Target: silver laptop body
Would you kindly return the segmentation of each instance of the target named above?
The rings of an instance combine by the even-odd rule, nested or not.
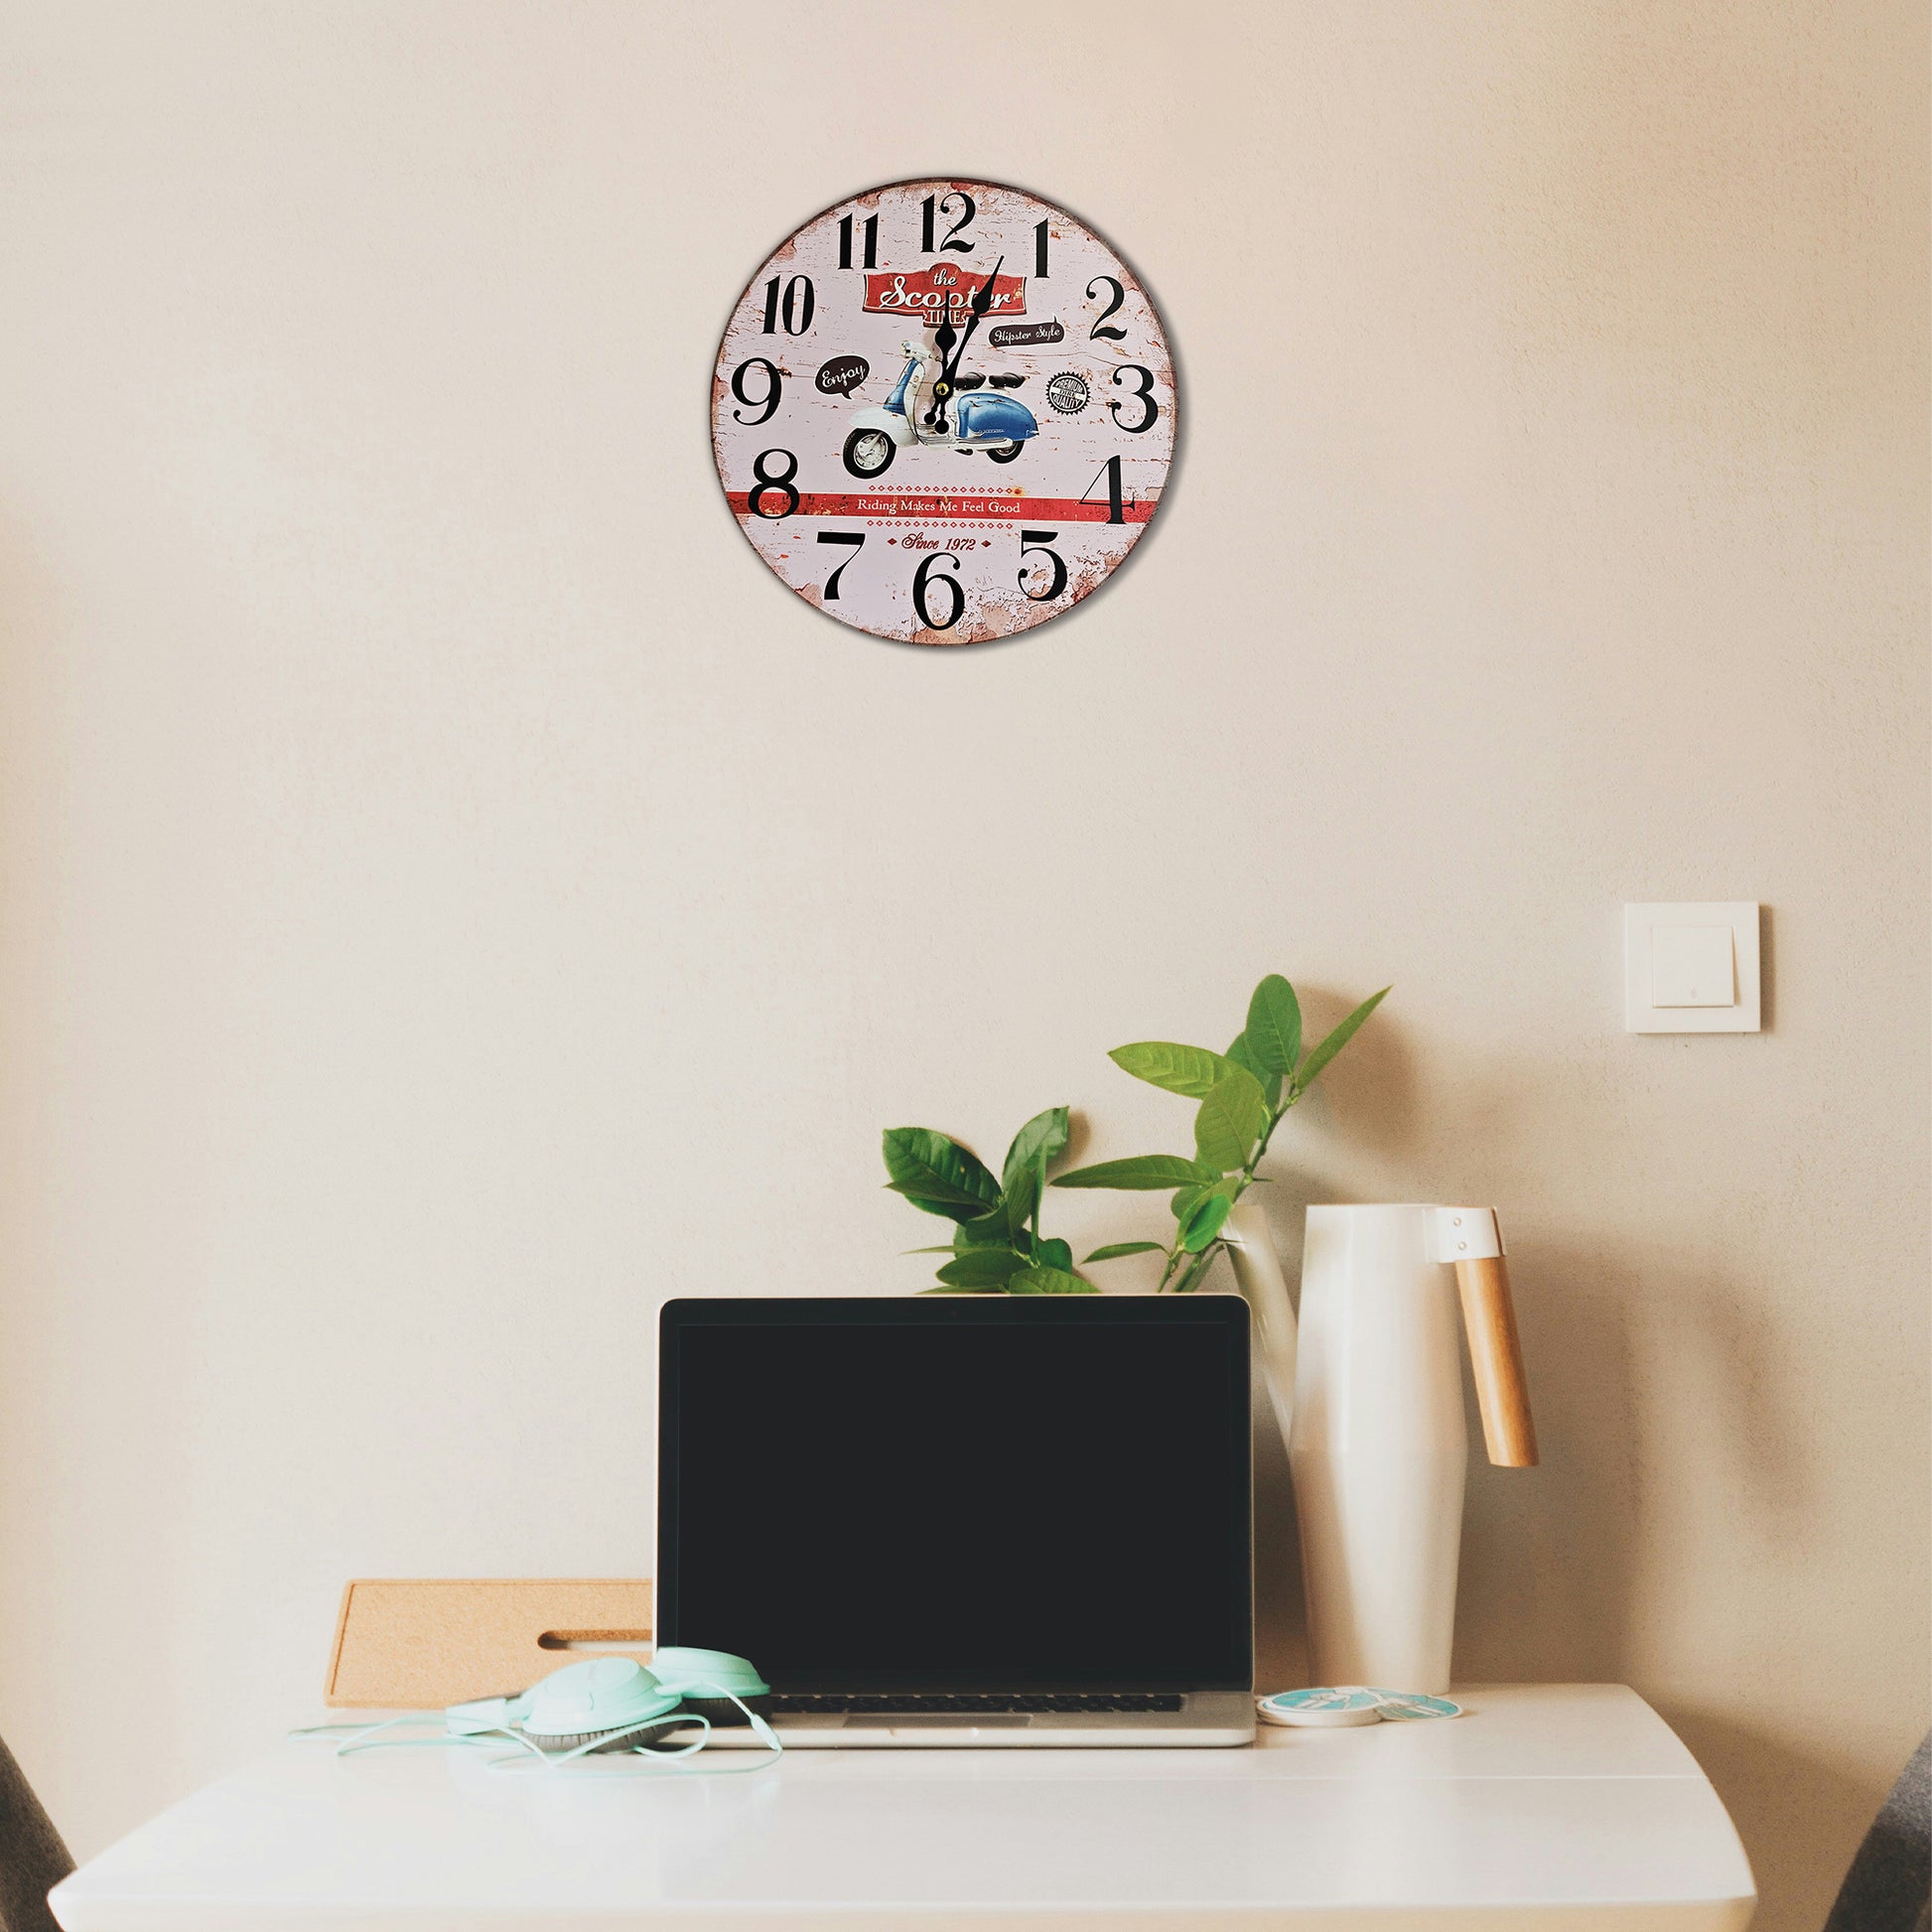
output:
[[[748,1656],[773,1688],[760,1707],[788,1748],[1235,1746],[1254,1738],[1248,1314],[1238,1297],[688,1299],[665,1304],[660,1324],[657,1639]],[[750,1727],[716,1724],[712,1745],[756,1746]]]

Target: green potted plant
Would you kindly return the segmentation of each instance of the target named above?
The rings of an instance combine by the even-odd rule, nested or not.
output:
[[[1069,1136],[1068,1108],[1061,1106],[1037,1114],[1016,1134],[997,1178],[968,1147],[934,1130],[913,1127],[886,1129],[882,1143],[889,1187],[925,1212],[955,1223],[950,1243],[909,1252],[945,1254],[949,1259],[937,1269],[937,1286],[927,1293],[1093,1294],[1096,1286],[1075,1272],[1068,1243],[1041,1235],[1038,1217],[1049,1166],[1065,1149]]]
[[[1169,1041],[1140,1041],[1114,1049],[1109,1056],[1132,1076],[1196,1101],[1193,1156],[1151,1155],[1104,1162],[1057,1175],[1053,1186],[1170,1191],[1175,1233],[1169,1244],[1143,1240],[1110,1244],[1087,1257],[1088,1264],[1146,1251],[1166,1253],[1159,1289],[1185,1293],[1199,1286],[1218,1255],[1230,1246],[1224,1230],[1239,1198],[1251,1184],[1277,1127],[1384,999],[1387,987],[1365,1000],[1304,1057],[1300,1001],[1287,978],[1271,973],[1254,989],[1244,1027],[1224,1053]]]

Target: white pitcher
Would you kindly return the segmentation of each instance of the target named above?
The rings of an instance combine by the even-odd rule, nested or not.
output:
[[[1489,1209],[1406,1205],[1310,1206],[1307,1215],[1299,1355],[1289,1450],[1300,1521],[1312,1682],[1440,1693],[1449,1688],[1467,1449],[1460,1379],[1456,1298],[1459,1279],[1492,1459],[1523,1466],[1536,1459],[1495,1217]]]

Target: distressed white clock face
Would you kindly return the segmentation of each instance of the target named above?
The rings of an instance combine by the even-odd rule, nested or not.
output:
[[[938,646],[1012,635],[1062,614],[1104,582],[1144,533],[1160,502],[1175,443],[1176,383],[1161,320],[1139,280],[1105,242],[1064,210],[1010,187],[941,178],[894,184],[856,196],[805,222],[759,269],[732,312],[713,380],[714,453],[728,502],[753,546],[786,586],[833,618],[881,636]]]

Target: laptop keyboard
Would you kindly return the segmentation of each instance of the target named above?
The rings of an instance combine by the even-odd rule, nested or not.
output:
[[[1006,1695],[968,1694],[946,1695],[771,1695],[767,1708],[772,1715],[847,1714],[889,1716],[934,1714],[1080,1713],[1178,1713],[1184,1703],[1181,1694],[1122,1694],[1084,1695]]]

